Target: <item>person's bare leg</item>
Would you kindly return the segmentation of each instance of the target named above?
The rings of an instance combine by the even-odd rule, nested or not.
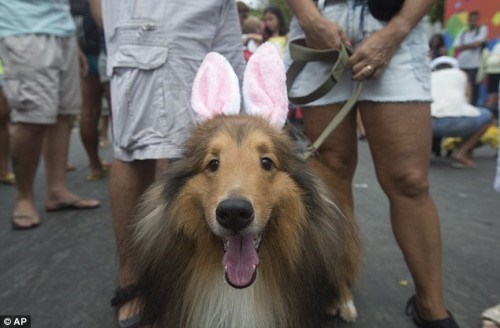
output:
[[[169,162],[169,160],[167,159],[158,159],[156,163],[155,175],[155,179],[157,179],[161,177],[167,170]]]
[[[444,304],[441,273],[441,242],[439,220],[433,200],[429,192],[428,169],[432,134],[430,108],[425,104],[405,104],[361,103],[360,108],[375,166],[378,179],[390,202],[390,212],[393,231],[404,256],[415,283],[418,309],[423,318],[430,320],[442,319],[448,316]]]
[[[149,186],[154,181],[155,175],[155,160],[149,160],[129,162],[125,162],[118,160],[113,160],[110,178],[110,197],[112,213],[112,217],[116,240],[119,263],[119,286],[123,288],[135,283],[136,279],[131,272],[131,262],[129,246],[131,235],[131,231],[130,227],[134,219],[135,207],[141,195]],[[137,314],[137,300],[133,300],[121,306],[119,310],[119,320],[123,320]]]
[[[357,128],[358,138],[362,140],[365,139],[365,131],[364,126],[362,121],[361,116],[358,109],[356,107],[356,122]]]
[[[13,213],[17,215],[33,216],[31,220],[21,219],[23,220],[14,220],[15,224],[25,227],[34,225],[40,222],[40,218],[35,205],[34,192],[34,181],[38,166],[42,148],[42,142],[48,126],[35,124],[18,123],[13,125],[13,132],[11,138],[12,160],[14,172],[17,178],[16,188],[17,188],[16,204]]]
[[[109,82],[104,82],[101,84],[104,98],[109,109],[109,114],[107,115],[103,115],[102,118],[101,122],[100,139],[100,143],[101,147],[105,148],[109,147],[109,131],[110,119],[112,115],[111,97],[110,90],[110,82],[108,81]]]
[[[467,138],[463,138],[458,148],[453,156],[454,159],[464,164],[468,163],[472,165],[473,163],[471,157],[471,155],[478,142],[486,131],[490,125],[490,123],[488,123]]]
[[[0,87],[0,177],[6,177],[10,173],[8,165],[9,157],[9,130],[8,124],[9,120],[8,107],[7,102],[4,96],[2,89]]]
[[[109,138],[108,136],[109,132],[109,128],[110,116],[108,115],[102,115],[101,118],[101,124],[99,132],[99,145],[103,148],[108,148],[109,146]]]
[[[99,132],[98,127],[101,110],[102,90],[101,84],[98,76],[87,76],[82,79],[82,109],[80,117],[80,136],[89,160],[90,174],[94,176],[98,176],[103,173],[103,168],[98,150],[99,142]]]
[[[320,160],[334,173],[333,176],[337,179],[330,188],[342,207],[348,214],[353,215],[353,198],[351,185],[357,162],[356,116],[356,111],[353,110],[335,130],[330,135],[323,143],[320,147]],[[305,132],[309,139],[313,142],[317,139],[339,110],[341,106],[327,106],[304,108],[302,111]]]
[[[50,126],[46,134],[44,149],[44,155],[47,187],[46,209],[52,209],[57,208],[59,204],[78,202],[78,207],[94,207],[100,204],[99,200],[83,198],[69,191],[66,186],[66,167],[68,154],[70,126],[70,116],[66,115],[59,115],[55,124]]]

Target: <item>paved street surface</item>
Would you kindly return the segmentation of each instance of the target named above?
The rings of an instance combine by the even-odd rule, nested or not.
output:
[[[32,328],[80,327],[85,328],[116,327],[114,311],[108,303],[116,284],[117,264],[107,188],[108,180],[86,182],[87,162],[78,135],[73,133],[70,161],[77,166],[77,170],[68,174],[68,186],[82,195],[101,199],[103,204],[98,210],[49,213],[43,212],[44,173],[41,167],[36,182],[37,202],[43,221],[41,228],[30,231],[11,231],[10,219],[14,198],[14,187],[0,185],[0,286],[0,314],[28,314],[32,316]],[[445,297],[449,308],[463,328],[480,327],[480,314],[482,310],[500,302],[500,195],[494,193],[492,187],[495,165],[495,153],[492,149],[483,147],[476,152],[477,168],[467,170],[453,169],[446,158],[431,159],[431,187],[441,218],[444,260]],[[360,160],[354,183],[357,217],[363,240],[364,260],[362,279],[355,291],[355,301],[360,314],[356,324],[347,325],[333,320],[325,322],[324,327],[403,328],[415,327],[404,313],[405,303],[414,290],[408,271],[392,234],[388,217],[388,203],[376,181],[367,143],[360,141]],[[110,150],[102,152],[104,158],[111,159]]]

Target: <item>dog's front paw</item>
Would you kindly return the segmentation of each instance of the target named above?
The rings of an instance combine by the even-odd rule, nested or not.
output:
[[[344,321],[349,322],[354,322],[356,319],[358,315],[354,303],[352,299],[350,299],[342,304],[338,304],[337,302],[332,303],[327,309],[327,315],[330,316],[340,316]]]
[[[358,315],[356,308],[352,299],[351,298],[348,302],[341,304],[340,309],[340,316],[344,321],[349,322],[354,322],[356,319]]]

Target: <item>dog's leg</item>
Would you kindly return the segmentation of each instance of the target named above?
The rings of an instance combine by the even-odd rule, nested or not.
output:
[[[352,294],[350,290],[348,290],[345,298],[339,305],[338,301],[334,301],[327,309],[327,315],[331,316],[335,316],[339,315],[344,321],[349,322],[354,322],[358,315],[356,308],[354,304]]]

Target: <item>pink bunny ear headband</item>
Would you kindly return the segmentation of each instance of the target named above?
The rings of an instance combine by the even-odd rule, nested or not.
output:
[[[288,111],[288,101],[286,87],[286,77],[285,68],[276,48],[270,43],[263,43],[250,58],[245,71],[242,90],[244,106],[248,114],[263,116],[280,129],[285,123]],[[226,58],[215,52],[207,54],[195,77],[192,92],[191,105],[202,121],[218,115],[238,115],[241,103],[238,78]]]

